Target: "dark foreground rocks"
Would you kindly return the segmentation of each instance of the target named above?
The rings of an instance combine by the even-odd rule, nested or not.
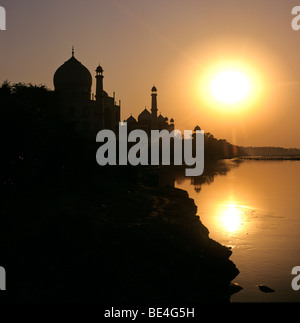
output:
[[[231,292],[230,283],[239,273],[236,267],[229,259],[231,253],[229,249],[210,239],[207,230],[196,215],[198,209],[185,191],[172,188],[163,189],[146,186],[139,182],[105,180],[104,185],[61,185],[9,195],[1,216],[1,243],[3,247],[0,265],[5,266],[7,273],[7,289],[5,301],[92,301],[104,303],[120,303],[135,302],[139,303],[160,302],[229,302]]]

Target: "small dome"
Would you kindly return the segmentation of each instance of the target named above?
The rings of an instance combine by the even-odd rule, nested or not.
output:
[[[92,77],[88,69],[83,65],[73,56],[61,66],[57,70],[54,75],[54,85],[56,90],[71,90],[87,92],[91,92],[92,81]]]
[[[159,123],[165,123],[166,121],[164,117],[160,114],[157,119]]]
[[[104,71],[102,67],[100,65],[99,63],[99,65],[96,69],[96,73],[98,74],[102,74]]]
[[[170,121],[172,123],[174,123],[174,119],[172,117]]]
[[[157,92],[157,89],[154,85],[151,90],[153,92]]]
[[[131,116],[125,121],[128,123],[132,123],[130,124],[134,123],[137,123],[136,119],[132,116]]]
[[[138,120],[139,122],[142,121],[147,121],[151,120],[151,114],[147,109],[143,109],[145,110],[138,116]]]
[[[194,132],[199,131],[201,131],[201,129],[198,125],[194,128]]]

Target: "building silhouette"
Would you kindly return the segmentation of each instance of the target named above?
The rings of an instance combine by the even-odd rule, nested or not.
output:
[[[55,91],[59,96],[60,100],[59,113],[62,117],[74,125],[79,132],[88,137],[94,137],[101,130],[108,129],[118,133],[121,112],[120,101],[118,106],[115,101],[115,94],[112,98],[104,91],[103,80],[104,80],[103,69],[100,65],[95,69],[96,87],[96,93],[92,95],[92,76],[89,70],[80,62],[75,57],[73,47],[71,58],[58,68],[55,73],[53,80]],[[137,121],[132,115],[126,120],[129,132],[136,129],[144,130],[148,135],[153,130],[166,130],[170,132],[174,130],[174,119],[169,120],[158,113],[157,96],[157,89],[154,85],[151,90],[151,112],[145,108],[139,115]]]
[[[157,94],[157,89],[154,85],[151,90],[151,112],[145,108],[138,116],[137,120],[132,116],[123,122],[127,122],[128,132],[133,130],[138,129],[144,130],[148,134],[150,134],[151,130],[166,130],[171,132],[175,129],[174,118],[169,121],[167,117],[163,117],[162,114],[158,115]]]
[[[60,115],[73,124],[78,131],[87,136],[95,136],[101,129],[109,129],[117,132],[120,120],[120,103],[118,106],[115,101],[115,96],[111,97],[103,90],[103,68],[99,65],[96,69],[96,95],[91,96],[92,82],[92,76],[88,69],[75,58],[73,47],[72,52],[72,57],[56,70],[53,80],[55,89],[60,98],[60,104],[59,111]]]

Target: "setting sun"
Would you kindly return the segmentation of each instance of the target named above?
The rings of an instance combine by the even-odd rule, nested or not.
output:
[[[210,86],[211,95],[216,99],[222,103],[229,104],[234,104],[242,101],[246,99],[249,95],[251,91],[251,84],[249,78],[243,73],[237,70],[225,70],[216,74],[212,79]]]
[[[265,86],[263,90],[263,85],[262,74],[259,67],[249,60],[242,61],[242,59],[223,60],[217,61],[203,70],[197,84],[197,91],[202,105],[213,111],[217,111],[222,114],[230,115],[234,114],[247,112],[254,113],[256,109],[262,101],[262,93],[266,93]]]

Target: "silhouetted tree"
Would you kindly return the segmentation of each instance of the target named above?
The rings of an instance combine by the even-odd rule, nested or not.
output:
[[[6,81],[0,88],[0,128],[2,141],[1,176],[1,183],[5,185],[28,184],[43,180],[60,175],[63,170],[75,166],[78,161],[81,157],[80,151],[81,147],[81,139],[71,125],[58,116],[58,99],[55,92],[49,90],[44,85],[36,86],[29,84],[18,83],[12,85]]]
[[[232,158],[244,155],[246,155],[242,148],[231,144],[224,139],[216,139],[212,134],[208,132],[209,133],[205,133],[204,143],[205,157],[206,160],[210,160],[223,159]]]

